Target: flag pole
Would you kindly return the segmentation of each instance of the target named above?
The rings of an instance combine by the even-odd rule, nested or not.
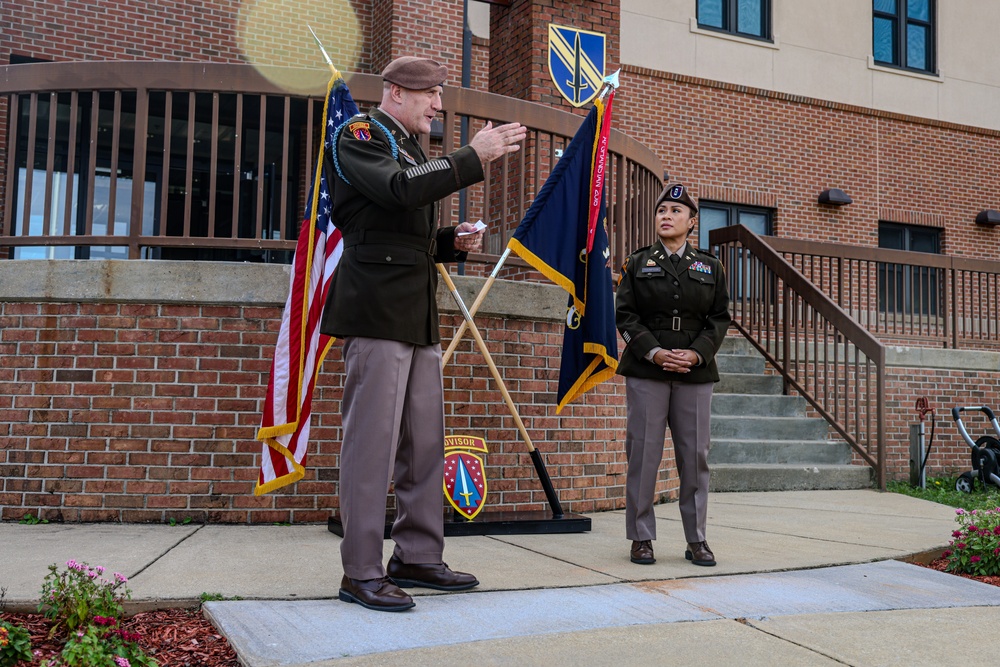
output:
[[[533,445],[519,414],[484,341],[447,270],[442,264],[436,264],[437,268],[444,280],[463,316],[464,320],[486,361],[492,375],[495,380],[525,443],[553,513],[554,518],[561,518],[564,514],[546,469],[540,453]]]
[[[442,358],[442,367],[446,366],[468,328],[472,318],[477,314],[478,310],[496,279],[501,269],[511,252],[509,245],[502,254],[486,282],[483,286],[469,310],[469,318],[463,321],[454,335]],[[602,88],[597,95],[600,100],[606,97],[609,91],[619,87],[620,69],[604,78]]]
[[[475,316],[497,277],[503,265],[511,252],[508,246],[504,251],[496,265],[474,301],[469,311],[469,319]],[[442,358],[442,367],[446,366],[459,343],[469,327],[469,320],[463,320],[463,321],[454,335],[449,345]]]
[[[333,63],[332,59],[327,52],[316,34],[311,27],[307,23],[307,27],[321,52],[324,60],[330,69],[335,79],[336,78],[342,78],[342,75]]]

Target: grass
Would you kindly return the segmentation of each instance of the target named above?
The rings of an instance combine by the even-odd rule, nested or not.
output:
[[[983,490],[982,486],[977,482],[975,490],[971,493],[963,493],[955,490],[955,478],[927,478],[926,489],[910,486],[909,482],[896,480],[887,482],[887,491],[899,493],[966,510],[981,509],[995,509],[1000,507],[1000,489],[991,486]]]

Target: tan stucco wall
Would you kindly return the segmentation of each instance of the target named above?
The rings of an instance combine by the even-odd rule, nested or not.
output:
[[[1000,3],[969,0],[938,1],[937,6],[937,76],[927,76],[876,66],[872,58],[872,6],[870,0],[795,0],[791,2],[773,1],[773,43],[761,42],[698,29],[696,22],[696,3],[692,0],[621,0],[621,61],[625,64],[749,86],[977,127],[1000,129],[1000,48],[994,34],[1000,23]]]

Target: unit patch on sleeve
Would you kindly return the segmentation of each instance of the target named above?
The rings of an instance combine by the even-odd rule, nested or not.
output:
[[[364,141],[369,141],[371,137],[370,130],[370,124],[367,122],[360,121],[349,124],[348,129],[357,139]]]

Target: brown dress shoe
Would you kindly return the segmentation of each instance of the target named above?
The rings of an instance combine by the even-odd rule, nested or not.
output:
[[[655,559],[653,550],[650,539],[641,541],[633,541],[630,551],[630,559],[632,563],[641,564],[651,564],[655,563]]]
[[[466,590],[479,585],[478,581],[474,575],[466,573],[452,571],[445,563],[427,564],[405,564],[393,554],[387,566],[387,574],[400,587],[422,587],[445,591],[457,591]]]
[[[391,612],[402,611],[412,608],[415,604],[410,596],[402,590],[387,577],[365,580],[357,580],[349,578],[345,575],[342,580],[339,592],[339,599],[344,602],[357,603],[366,608],[377,611],[387,611]]]
[[[693,564],[701,566],[716,566],[716,561],[714,555],[705,541],[695,543],[688,543],[685,553],[685,558],[692,561]]]

